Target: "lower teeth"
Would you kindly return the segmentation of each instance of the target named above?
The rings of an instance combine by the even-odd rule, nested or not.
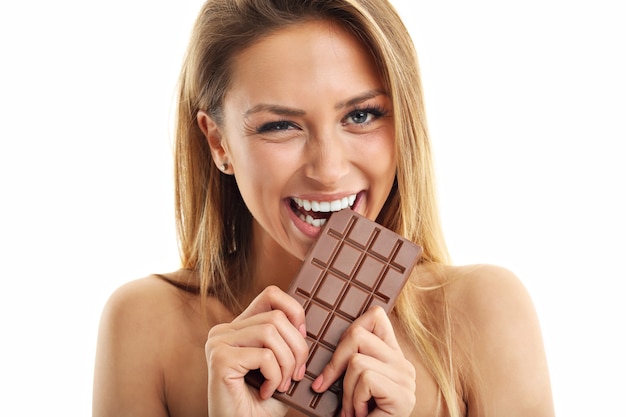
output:
[[[324,225],[327,219],[315,219],[311,216],[309,215],[305,216],[301,214],[300,216],[299,216],[301,220],[315,227],[320,227]]]

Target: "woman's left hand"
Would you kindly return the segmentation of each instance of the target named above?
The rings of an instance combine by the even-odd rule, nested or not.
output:
[[[373,307],[355,321],[344,333],[330,361],[312,385],[317,392],[325,391],[345,372],[343,383],[342,416],[371,417],[393,416],[398,417],[410,415],[415,405],[415,369],[411,362],[406,359],[398,343],[388,316],[381,307]],[[373,409],[371,409],[373,399],[375,403]]]

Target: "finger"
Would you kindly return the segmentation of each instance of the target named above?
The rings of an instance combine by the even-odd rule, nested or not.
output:
[[[293,324],[283,310],[271,310],[255,314],[256,315],[243,319],[239,317],[231,323],[231,329],[238,330],[253,325],[257,325],[263,323],[272,323],[279,329],[280,329],[285,338],[294,338],[294,342],[298,343],[305,340],[301,333]]]
[[[262,399],[270,398],[276,390],[286,391],[284,375],[281,374],[282,368],[276,360],[273,351],[266,349],[262,349],[262,353],[258,356],[261,362],[258,366],[258,368],[265,379],[260,388],[259,393]],[[276,366],[276,365],[278,365],[278,370]]]
[[[385,371],[380,369],[385,367],[385,364],[371,357],[361,354],[353,354],[350,360],[343,379],[342,407],[346,416],[353,416],[357,409],[356,404],[354,401],[354,393],[362,373],[374,369],[378,372]]]
[[[373,372],[377,375],[393,381],[392,385],[396,385],[401,387],[409,392],[414,392],[415,384],[415,373],[413,365],[407,360],[402,358],[391,363],[386,363],[367,355],[358,353],[351,356],[343,380],[343,384],[344,402],[349,402],[359,381],[364,373]],[[380,384],[380,380],[376,380],[376,384]]]
[[[279,323],[286,319],[286,323],[290,323],[292,326],[278,325],[281,335],[287,342],[293,351],[296,362],[292,375],[293,380],[299,380],[304,376],[306,360],[308,355],[308,347],[305,342],[306,334],[306,328],[304,311],[301,305],[293,298],[275,286],[269,286],[253,300],[245,311],[232,322],[235,329],[265,320],[268,316],[259,316],[265,313],[269,314],[269,321]],[[245,321],[253,317],[257,318],[251,322]],[[292,332],[293,328],[297,329],[297,333]]]
[[[353,412],[355,417],[366,417],[370,412],[371,400],[380,398],[383,395],[378,388],[378,385],[372,385],[376,383],[380,384],[384,382],[388,386],[394,386],[393,381],[370,370],[367,370],[360,374],[357,382],[354,388],[350,404],[353,406]],[[375,406],[379,406],[377,402]],[[373,414],[376,411],[372,411]]]
[[[291,379],[300,380],[303,375],[303,367],[306,362],[308,354],[308,346],[305,339],[293,326],[288,320],[285,314],[280,309],[266,312],[261,313],[246,319],[231,323],[231,330],[241,331],[248,328],[260,326],[261,332],[257,337],[263,337],[264,340],[270,340],[278,336],[281,339],[287,344],[295,360],[292,369]],[[270,325],[276,330],[277,335],[270,329],[265,326]],[[260,340],[256,338],[252,340]]]
[[[385,363],[395,363],[399,358],[404,359],[402,351],[391,347],[374,334],[359,326],[352,325],[346,331],[329,362],[324,368],[316,380],[313,382],[312,387],[315,391],[320,392],[324,391],[342,375],[348,367],[348,363],[355,354],[362,354],[376,359],[377,361]]]
[[[374,306],[368,310],[354,321],[352,325],[361,327],[375,335],[394,349],[399,350],[400,348],[392,325],[388,315],[381,306]],[[346,336],[345,332],[340,341]]]
[[[258,295],[242,313],[233,322],[239,321],[255,315],[261,313],[274,310],[279,310],[283,312],[289,321],[300,333],[304,337],[306,337],[306,328],[304,311],[300,303],[276,286],[268,286]]]
[[[360,374],[359,378],[354,388],[352,402],[355,417],[375,417],[409,415],[415,406],[415,400],[414,391],[398,383],[391,377],[387,375],[383,375],[373,370],[366,370]]]
[[[281,382],[278,388],[281,391],[288,389],[292,379],[301,379],[301,371],[302,367],[306,362],[308,348],[305,341],[296,333],[294,339],[299,339],[299,343],[295,348],[286,341],[277,327],[272,323],[261,323],[254,325],[228,333],[221,338],[221,342],[232,346],[266,348],[271,350],[281,370],[282,377]],[[248,369],[258,369],[260,364],[256,364],[255,368]]]
[[[343,381],[343,395],[342,402],[346,415],[352,415],[361,416],[368,415],[372,416],[377,414],[368,414],[372,409],[372,404],[376,404],[377,412],[384,412],[383,415],[407,415],[413,407],[415,402],[415,375],[414,368],[410,362],[403,358],[391,364],[382,362],[370,356],[362,354],[354,354],[350,360]]]
[[[265,379],[259,391],[260,395],[263,399],[269,398],[282,382],[282,374],[281,369],[272,351],[266,348],[238,347],[234,347],[227,345],[223,345],[218,348],[211,350],[207,356],[207,363],[209,371],[209,380],[212,386],[219,386],[223,384],[229,392],[237,391],[243,389],[245,386],[244,376],[252,369],[259,369]]]

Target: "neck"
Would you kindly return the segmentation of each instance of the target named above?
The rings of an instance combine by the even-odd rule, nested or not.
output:
[[[253,225],[252,229],[253,237],[253,283],[250,296],[250,301],[269,285],[276,285],[284,291],[286,291],[301,265],[302,261],[288,252],[283,248],[270,236],[265,232],[257,222],[253,220]]]

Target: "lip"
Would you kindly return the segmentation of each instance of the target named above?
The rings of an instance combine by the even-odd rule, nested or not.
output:
[[[289,197],[284,199],[284,204],[291,222],[302,234],[311,239],[316,239],[320,234],[324,226],[318,227],[314,226],[302,220],[292,209],[291,204],[294,197]],[[310,195],[302,196],[297,197],[308,200],[323,201],[331,201],[343,198],[354,193],[346,194],[329,196],[329,195],[322,196],[318,195],[314,196]],[[366,192],[362,190],[356,193],[356,199],[350,208],[356,211],[358,208]]]

